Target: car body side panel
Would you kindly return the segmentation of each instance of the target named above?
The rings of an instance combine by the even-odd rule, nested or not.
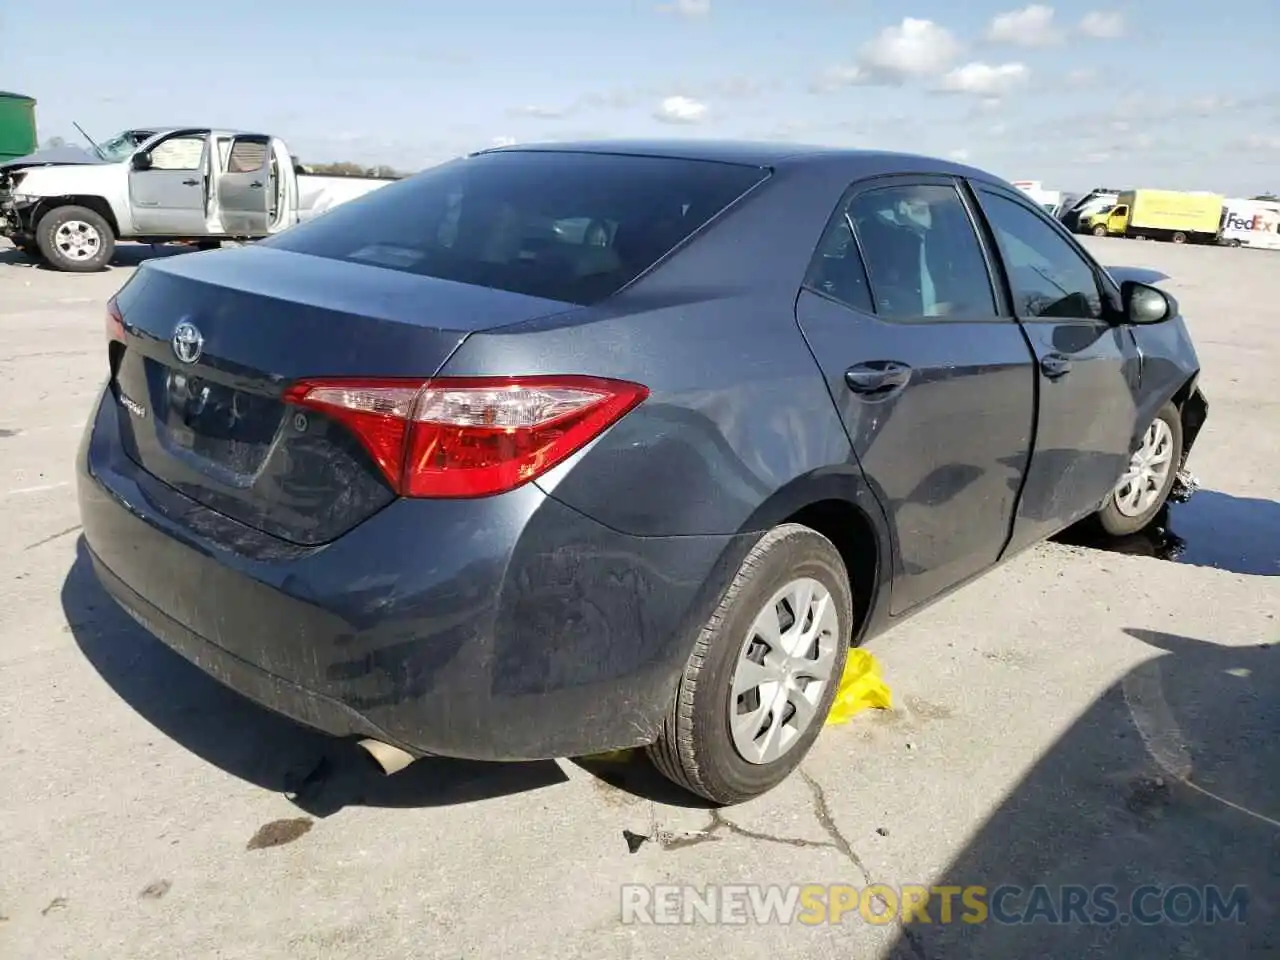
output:
[[[1131,328],[1140,356],[1140,376],[1137,400],[1138,418],[1134,439],[1135,443],[1160,408],[1174,397],[1200,370],[1200,363],[1183,318],[1179,315],[1159,324],[1139,325]]]

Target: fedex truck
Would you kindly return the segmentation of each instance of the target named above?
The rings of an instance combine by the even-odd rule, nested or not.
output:
[[[1235,247],[1244,246],[1266,249],[1280,249],[1280,202],[1243,199],[1229,199],[1225,201],[1220,240],[1222,244]]]

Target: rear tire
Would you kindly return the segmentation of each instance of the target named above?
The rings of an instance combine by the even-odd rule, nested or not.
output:
[[[112,228],[102,216],[88,208],[70,205],[53,208],[42,217],[36,229],[36,238],[40,251],[51,266],[65,272],[97,272],[106,268],[114,252],[115,238]]]
[[[674,783],[718,805],[736,804],[768,792],[788,777],[802,761],[822,729],[839,686],[853,631],[853,606],[848,574],[838,551],[829,540],[808,527],[786,523],[766,533],[745,558],[726,593],[697,638],[658,741],[647,750],[655,767]]]
[[[1162,408],[1144,434],[1144,444],[1132,456],[1128,467],[1097,514],[1098,523],[1107,534],[1118,537],[1128,536],[1146,528],[1166,504],[1180,468],[1183,450],[1183,432],[1179,411],[1170,402]]]
[[[1176,244],[1184,244],[1187,240],[1185,233],[1178,231],[1173,234],[1171,238],[1172,242]]]

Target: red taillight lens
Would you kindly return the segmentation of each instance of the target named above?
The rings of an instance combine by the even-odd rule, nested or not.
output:
[[[648,396],[648,388],[634,383],[579,376],[544,376],[500,378],[449,378],[426,381],[340,379],[303,381],[291,387],[284,398],[291,403],[320,410],[346,426],[360,439],[395,490],[402,496],[433,498],[481,497],[511,490],[548,471],[594,439]]]
[[[123,343],[125,339],[125,331],[123,317],[115,298],[113,297],[107,302],[105,324],[108,343],[113,341]]]

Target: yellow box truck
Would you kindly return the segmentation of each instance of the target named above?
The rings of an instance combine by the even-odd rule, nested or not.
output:
[[[1216,243],[1222,224],[1225,198],[1219,194],[1143,189],[1120,193],[1115,206],[1109,211],[1105,227],[1107,235],[1170,241],[1176,243],[1199,242]]]

